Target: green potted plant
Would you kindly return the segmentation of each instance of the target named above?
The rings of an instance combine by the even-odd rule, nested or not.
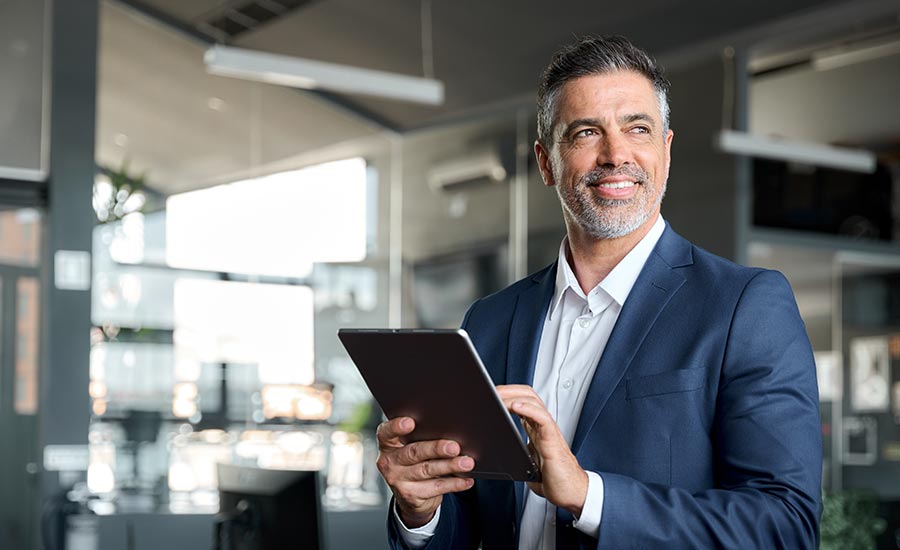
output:
[[[876,550],[876,537],[886,529],[886,521],[878,516],[878,497],[874,493],[863,491],[843,491],[839,492],[825,492],[823,496],[823,510],[820,526],[821,550]]]

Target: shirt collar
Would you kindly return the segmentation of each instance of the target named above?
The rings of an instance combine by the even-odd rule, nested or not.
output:
[[[568,290],[590,304],[592,311],[596,309],[594,297],[600,295],[596,300],[607,301],[603,298],[607,295],[621,307],[624,303],[653,249],[663,233],[666,223],[660,214],[650,230],[638,243],[586,297],[583,292],[567,259],[568,239],[564,237],[560,247],[557,265],[555,289],[548,314],[552,320],[554,314],[558,309]]]

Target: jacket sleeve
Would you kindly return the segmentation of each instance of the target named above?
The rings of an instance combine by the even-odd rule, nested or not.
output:
[[[441,507],[441,515],[434,535],[421,550],[462,550],[479,548],[481,536],[471,508],[474,503],[474,488],[462,493],[444,495]],[[401,537],[397,526],[390,514],[387,521],[390,547],[394,550],[408,550]],[[394,506],[392,501],[389,510]]]
[[[715,409],[715,418],[710,435],[713,443],[715,488],[692,494],[684,489],[644,483],[622,475],[600,472],[606,489],[598,542],[600,548],[817,548],[821,503],[822,443],[815,367],[809,341],[788,283],[780,273],[762,270],[749,281],[736,305],[728,335]]]

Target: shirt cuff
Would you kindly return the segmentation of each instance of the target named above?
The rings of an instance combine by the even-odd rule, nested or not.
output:
[[[598,473],[588,471],[588,489],[584,505],[580,517],[573,522],[573,526],[585,534],[594,538],[598,538],[603,506],[604,496],[604,486],[602,478]]]
[[[398,527],[399,534],[404,543],[410,548],[414,550],[422,548],[425,546],[436,531],[440,514],[440,505],[436,510],[433,518],[427,523],[420,527],[411,529],[405,526],[399,515],[397,508],[396,501],[393,501],[392,512],[395,523]]]

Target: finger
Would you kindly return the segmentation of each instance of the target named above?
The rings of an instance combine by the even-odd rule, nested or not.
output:
[[[397,454],[397,463],[401,465],[410,466],[426,461],[444,458],[451,458],[460,454],[460,447],[457,442],[449,440],[432,440],[413,443],[407,445]]]
[[[406,502],[410,503],[423,502],[448,493],[464,491],[470,488],[474,485],[474,479],[470,478],[452,477],[447,477],[421,481],[410,481],[396,485],[396,495]]]
[[[474,468],[474,460],[470,457],[464,456],[450,459],[431,460],[423,462],[410,467],[407,470],[408,479],[419,481],[429,480],[441,477],[460,474],[464,474],[470,471]]]
[[[532,397],[542,402],[541,399],[531,386],[525,385],[501,385],[496,387],[498,393],[502,399],[520,397]]]
[[[530,396],[524,397],[509,397],[502,400],[505,408],[515,414],[513,407],[515,403],[530,403],[533,407],[546,410],[545,405],[540,401]]]
[[[537,395],[527,395],[502,395],[500,400],[507,404],[512,404],[513,402],[522,401],[531,402],[542,407],[546,407],[543,402]]]
[[[382,423],[377,427],[376,435],[380,448],[391,447],[402,447],[404,444],[400,437],[411,433],[415,427],[415,421],[409,417],[399,417]]]
[[[441,495],[453,492],[458,492],[470,489],[474,484],[474,479],[470,478],[446,477],[429,482],[434,484],[434,490]]]
[[[528,420],[539,432],[540,437],[546,436],[548,431],[558,431],[558,428],[552,416],[546,408],[530,400],[517,399],[519,400],[512,400],[508,406],[510,411],[524,419]]]

